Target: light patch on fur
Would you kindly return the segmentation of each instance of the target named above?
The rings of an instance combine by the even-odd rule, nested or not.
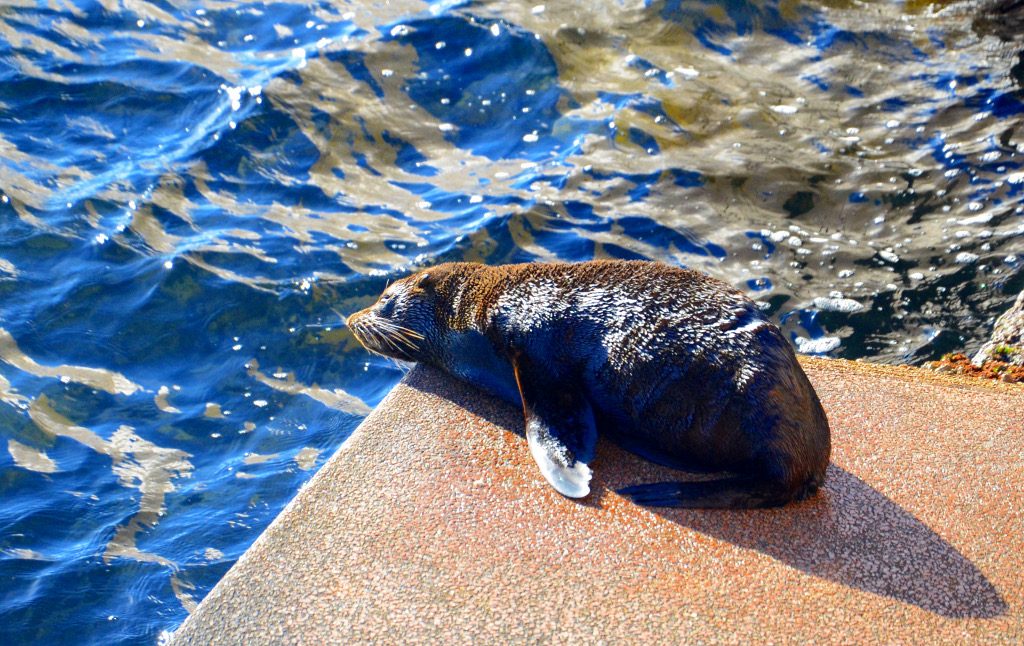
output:
[[[583,315],[605,328],[601,341],[611,364],[619,368],[624,368],[629,362],[639,360],[653,360],[657,343],[651,343],[652,328],[647,311],[654,309],[654,304],[648,293],[639,291],[631,293],[620,287],[607,288],[599,287],[583,287],[575,295],[575,302]],[[628,354],[621,351],[624,347],[630,347],[632,352]],[[642,340],[634,344],[635,340]]]
[[[570,308],[564,297],[563,291],[551,280],[543,279],[521,284],[509,289],[499,297],[496,303],[496,309],[504,315],[512,325],[524,331],[533,331],[554,320]]]
[[[562,495],[572,498],[582,498],[589,494],[590,490],[589,485],[592,475],[592,470],[584,463],[578,460],[571,466],[567,466],[552,457],[562,452],[562,448],[551,440],[545,440],[541,438],[535,422],[531,421],[527,429],[527,438],[530,451],[542,474],[551,486]]]
[[[766,327],[769,324],[764,320],[754,319],[739,327],[731,331],[731,334],[753,334]]]
[[[739,361],[741,382],[753,376],[743,365],[747,359],[751,359],[752,337],[769,325],[757,312],[752,310],[738,297],[718,292],[698,293],[706,287],[696,285],[697,292],[673,299],[649,290],[636,290],[627,285],[616,285],[610,287],[582,286],[570,296],[579,313],[603,328],[601,339],[609,364],[617,370],[628,373],[637,362],[650,361],[681,346],[699,351],[703,348],[715,349],[707,360],[714,362],[720,357],[731,357],[725,361]],[[704,305],[709,302],[722,301],[723,295],[727,299],[718,313]]]
[[[638,363],[653,362],[666,353],[675,353],[680,348],[691,348],[694,353],[703,353],[706,361],[712,364],[736,366],[739,385],[743,385],[755,376],[755,370],[748,363],[757,363],[755,336],[770,325],[757,310],[738,293],[723,292],[717,285],[694,283],[690,292],[683,294],[669,294],[625,282],[620,284],[597,284],[590,282],[561,284],[547,277],[537,277],[514,286],[499,297],[492,315],[498,315],[513,329],[529,334],[568,316],[585,320],[600,330],[599,338],[608,365],[617,372],[628,375]]]

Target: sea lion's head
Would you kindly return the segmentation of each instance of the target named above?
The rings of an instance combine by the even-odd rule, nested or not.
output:
[[[431,271],[422,271],[390,284],[373,305],[349,316],[345,321],[358,341],[371,352],[408,361],[429,361],[433,354],[433,342],[436,337],[436,331],[443,326],[436,301],[437,296],[433,288]]]

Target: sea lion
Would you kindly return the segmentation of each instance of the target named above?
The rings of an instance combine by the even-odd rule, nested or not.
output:
[[[630,487],[619,492],[644,505],[704,508],[738,508],[778,506],[813,495],[823,482],[830,455],[830,429],[820,402],[784,336],[746,295],[705,274],[646,261],[595,261],[579,263],[540,263],[494,266],[471,263],[448,263],[420,271],[388,286],[375,304],[348,317],[347,325],[368,350],[399,359],[430,364],[505,400],[522,405],[529,448],[544,477],[560,493],[573,498],[587,495],[598,433],[655,462],[686,469],[731,473],[727,477],[697,482],[656,483]]]

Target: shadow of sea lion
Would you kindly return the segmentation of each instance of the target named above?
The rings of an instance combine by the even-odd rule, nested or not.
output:
[[[665,519],[735,545],[763,553],[791,567],[846,586],[909,603],[933,613],[952,618],[992,618],[1004,614],[1009,609],[999,593],[975,565],[913,515],[851,473],[831,463],[824,487],[815,498],[779,509],[749,510],[694,510],[663,508],[648,508]],[[430,368],[417,367],[406,379],[407,386],[452,402],[504,430],[523,435],[520,411]],[[619,488],[651,479],[651,464],[604,441],[597,452],[591,496],[582,503],[601,508],[603,497]],[[689,480],[702,477],[657,466],[655,479]]]
[[[780,509],[741,511],[654,509],[656,513],[669,520],[739,546],[756,550],[801,571],[858,589],[912,604],[930,612],[953,618],[991,618],[1004,614],[1008,608],[1000,594],[975,565],[913,515],[854,475],[831,463],[828,469],[825,486],[816,498]]]

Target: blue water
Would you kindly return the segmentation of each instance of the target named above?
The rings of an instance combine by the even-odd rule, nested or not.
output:
[[[364,352],[338,322],[412,267],[452,259],[501,262],[602,257],[654,258],[710,271],[758,299],[802,351],[886,362],[921,363],[948,351],[979,346],[997,316],[1024,286],[1024,142],[1021,47],[972,22],[972,7],[946,3],[653,2],[592,7],[509,3],[135,2],[68,0],[0,8],[0,445],[0,643],[154,643],[178,624],[403,373],[400,367]]]

